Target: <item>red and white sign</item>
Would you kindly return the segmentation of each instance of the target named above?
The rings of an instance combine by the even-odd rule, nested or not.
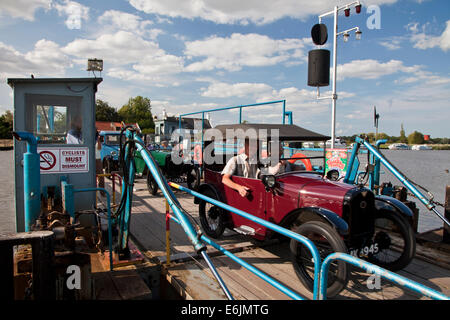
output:
[[[45,148],[37,148],[40,158],[40,170],[41,174],[54,173],[81,173],[89,171],[89,149],[86,147],[71,147],[65,148],[59,147],[55,148],[51,147]]]

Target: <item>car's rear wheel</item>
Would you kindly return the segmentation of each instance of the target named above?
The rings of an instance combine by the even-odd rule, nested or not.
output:
[[[416,242],[414,232],[410,224],[405,217],[393,212],[385,210],[381,210],[377,212],[375,219],[375,230],[373,238],[373,242],[377,244],[377,253],[369,255],[368,260],[373,263],[383,268],[393,271],[397,271],[402,269],[408,265],[415,255]]]
[[[194,190],[198,190],[198,188],[200,184],[200,172],[198,167],[197,166],[193,166],[186,174],[187,178],[187,184],[188,188]]]
[[[157,194],[158,190],[158,185],[153,177],[152,173],[149,171],[147,175],[147,187],[150,194],[155,195]]]
[[[337,232],[337,231],[327,224],[319,221],[311,221],[300,225],[295,225],[291,230],[304,236],[313,242],[319,252],[322,261],[330,254],[334,252],[348,252],[344,242]],[[291,238],[290,245],[291,259],[296,273],[299,279],[306,288],[313,292],[314,284],[314,263],[312,255],[309,249],[303,244]],[[348,276],[347,267],[345,263],[341,261],[336,261],[330,264],[327,286],[327,297],[332,297],[338,294],[345,286],[348,280]]]
[[[207,235],[211,237],[216,239],[220,237],[223,233],[225,229],[225,214],[223,209],[203,200],[200,200],[199,207],[199,215],[201,224],[204,231]],[[219,200],[212,190],[208,190],[203,194],[206,196],[218,200]]]
[[[110,159],[108,158],[106,159],[104,159],[103,164],[103,172],[106,174],[110,174],[112,171],[112,164]],[[107,176],[108,179],[110,179],[110,176]]]

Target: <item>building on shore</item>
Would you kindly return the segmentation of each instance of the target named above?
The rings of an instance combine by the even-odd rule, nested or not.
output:
[[[179,127],[179,117],[175,116],[170,116],[163,110],[162,117],[158,118],[157,116],[154,117],[155,129],[155,133],[154,140],[156,143],[160,143],[164,141],[169,141],[173,140],[172,136],[176,131]],[[186,117],[181,119],[181,135],[185,135],[188,134],[192,136],[201,132],[202,126],[202,118],[190,118]],[[203,128],[205,130],[211,128],[210,119],[204,119]]]

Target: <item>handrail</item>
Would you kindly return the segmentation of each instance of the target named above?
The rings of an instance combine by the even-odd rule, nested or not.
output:
[[[330,263],[335,260],[340,260],[351,264],[367,271],[367,272],[375,274],[403,287],[404,287],[428,297],[437,300],[450,300],[450,297],[447,296],[437,291],[392,272],[366,261],[345,253],[337,252],[327,255],[322,264],[320,274],[320,293],[319,300],[325,300],[326,298],[328,272]]]
[[[280,283],[276,280],[243,260],[224,248],[207,237],[203,235],[199,238],[213,247],[224,254],[231,259],[244,267],[251,272],[255,274],[290,297],[296,300],[305,300],[304,298]],[[171,215],[170,216],[171,219],[180,224],[180,221]]]
[[[203,194],[194,191],[179,185],[172,182],[168,182],[170,186],[182,191],[186,192],[196,197],[204,200],[223,209],[234,213],[259,224],[281,234],[304,244],[308,248],[312,254],[314,262],[314,280],[313,299],[318,299],[319,279],[319,273],[321,261],[320,255],[317,249],[313,243],[307,238],[292,231],[252,215],[248,213],[216,200],[203,195]],[[271,284],[274,285],[273,283],[262,278]],[[275,286],[279,289],[281,287]],[[217,248],[215,249],[222,250]],[[259,274],[256,275],[260,276]]]
[[[429,210],[434,212],[447,226],[450,226],[450,222],[435,208],[435,205],[432,200],[427,199],[401,171],[394,166],[391,162],[386,159],[380,151],[365,140],[359,137],[356,137],[354,146],[348,167],[352,169],[354,160],[357,156],[358,149],[361,144],[365,146],[371,154],[375,157],[377,161],[381,162],[388,170],[392,172],[399,181],[404,184],[407,189],[412,192],[415,197]],[[349,181],[350,173],[351,170],[349,170],[344,180],[345,183],[350,183],[353,181]],[[377,147],[379,144],[377,141]]]
[[[286,100],[277,100],[273,101],[242,105],[229,107],[225,107],[207,110],[202,110],[202,111],[180,114],[178,118],[179,123],[179,127],[178,127],[181,138],[183,138],[182,133],[182,117],[185,116],[198,114],[202,114],[201,133],[201,154],[203,154],[204,138],[204,131],[205,113],[228,110],[239,108],[239,123],[242,123],[242,108],[259,106],[271,104],[282,103],[282,124],[285,124],[285,119],[287,114],[289,117],[289,123],[292,124],[292,112],[286,112]]]

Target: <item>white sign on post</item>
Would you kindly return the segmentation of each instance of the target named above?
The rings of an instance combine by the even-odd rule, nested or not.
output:
[[[40,170],[41,174],[60,173],[84,173],[89,171],[89,151],[88,147],[44,147],[42,148],[38,148],[38,152],[40,157]]]

